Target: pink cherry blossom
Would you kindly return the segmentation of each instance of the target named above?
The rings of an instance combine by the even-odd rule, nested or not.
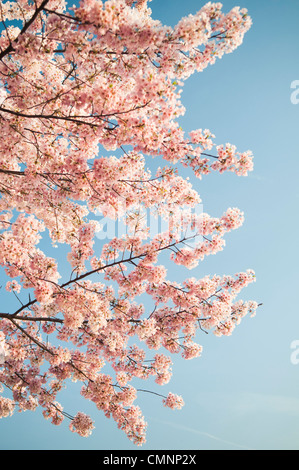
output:
[[[147,0],[81,0],[80,5],[68,9],[65,0],[1,1],[0,19],[3,26],[0,32],[0,114],[1,121],[0,158],[0,265],[6,278],[4,284],[10,312],[0,312],[0,417],[8,417],[16,410],[23,412],[41,408],[43,416],[56,426],[67,420],[71,432],[87,438],[94,428],[94,420],[80,410],[71,415],[66,403],[60,403],[60,391],[73,382],[79,382],[81,397],[90,401],[137,445],[145,444],[147,424],[136,401],[144,391],[163,396],[161,404],[172,409],[182,409],[184,399],[168,390],[175,355],[189,361],[204,355],[200,339],[202,331],[228,337],[246,316],[254,317],[260,304],[237,298],[241,291],[256,280],[253,270],[222,276],[187,277],[183,282],[172,281],[178,268],[194,269],[207,257],[224,250],[226,235],[242,226],[245,215],[235,206],[213,216],[195,209],[204,201],[185,172],[202,179],[214,171],[245,176],[254,168],[251,150],[240,150],[230,143],[221,144],[210,129],[195,129],[186,134],[177,121],[186,112],[181,99],[185,81],[195,72],[200,72],[240,46],[252,22],[246,10],[237,7],[224,14],[221,4],[209,2],[195,14],[183,18],[172,29],[153,18]],[[147,388],[136,388],[139,381],[167,387],[166,396]],[[118,223],[123,230],[101,239],[107,222]],[[153,221],[161,221],[162,228],[153,233]],[[156,169],[149,169],[149,161],[155,158]],[[99,222],[99,213],[103,215],[104,225]]]
[[[87,437],[91,434],[93,428],[94,428],[92,420],[88,416],[81,412],[78,412],[77,414],[72,421],[70,425],[70,430],[79,434],[80,436]]]
[[[170,392],[167,397],[167,398],[163,400],[163,405],[172,409],[180,409],[184,406],[184,402],[181,396],[176,395]]]

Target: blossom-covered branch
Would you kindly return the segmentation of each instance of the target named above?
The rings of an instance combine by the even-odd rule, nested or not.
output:
[[[209,129],[196,129],[186,134],[177,121],[186,112],[180,98],[184,81],[240,46],[252,22],[246,10],[237,7],[225,14],[220,3],[209,3],[171,28],[153,19],[147,0],[82,0],[79,6],[68,10],[64,0],[0,1],[0,148],[0,265],[3,269],[5,293],[10,300],[0,314],[0,344],[2,353],[0,368],[0,417],[9,416],[15,408],[21,411],[42,408],[44,417],[57,425],[68,419],[71,431],[87,438],[95,426],[93,420],[82,411],[65,410],[57,395],[68,380],[81,382],[81,395],[91,401],[139,446],[146,441],[146,423],[140,408],[134,404],[138,393],[146,391],[160,397],[164,406],[179,410],[184,404],[183,398],[171,392],[164,394],[136,386],[135,379],[154,379],[156,386],[170,383],[172,356],[179,354],[187,360],[202,356],[201,335],[212,331],[216,336],[230,335],[246,315],[254,316],[259,305],[253,301],[244,301],[237,298],[243,289],[256,280],[252,269],[229,276],[189,277],[182,282],[172,280],[165,265],[194,269],[207,257],[224,249],[227,234],[243,225],[244,215],[238,208],[229,208],[220,216],[211,216],[200,210],[202,199],[190,181],[181,175],[187,168],[196,179],[214,172],[230,171],[245,177],[253,168],[253,156],[250,151],[240,151],[232,144],[216,143],[216,138]],[[104,239],[99,213],[108,221],[122,222],[124,231]],[[154,233],[146,213],[163,227]],[[49,254],[53,248],[62,248],[56,259]],[[154,156],[158,165],[149,170]]]

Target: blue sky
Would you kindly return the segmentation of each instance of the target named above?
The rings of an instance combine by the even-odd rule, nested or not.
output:
[[[245,212],[245,225],[226,237],[227,245],[224,251],[206,260],[192,272],[192,276],[201,277],[207,274],[231,274],[251,268],[256,271],[257,282],[245,290],[242,298],[264,302],[255,319],[246,318],[230,338],[221,338],[203,335],[200,339],[204,349],[202,358],[191,361],[174,358],[173,377],[170,383],[162,388],[153,385],[153,390],[166,394],[170,391],[182,395],[186,404],[180,412],[164,409],[159,398],[149,394],[139,395],[138,404],[142,407],[148,426],[147,444],[142,448],[151,450],[160,449],[234,450],[243,449],[299,449],[299,365],[293,364],[291,358],[293,341],[299,340],[299,313],[297,301],[298,283],[298,201],[299,105],[291,103],[291,83],[299,79],[299,2],[294,0],[244,0],[240,2],[222,0],[224,12],[235,6],[247,7],[254,22],[241,47],[201,73],[193,76],[186,82],[182,98],[187,112],[180,122],[186,131],[199,128],[209,128],[216,136],[217,143],[234,143],[240,151],[252,150],[255,156],[255,171],[246,178],[230,174],[214,174],[194,183],[203,200],[204,211],[218,217],[229,207],[238,207]],[[82,449],[129,450],[135,448],[113,422],[108,420],[90,404],[77,399],[78,388],[75,383],[74,389],[62,393],[72,411],[76,412],[78,406],[95,418],[96,429],[88,440],[68,432],[67,424],[55,427],[43,419],[40,412],[16,414],[11,418],[0,420],[0,449]],[[197,11],[206,2],[191,0],[153,0],[151,6],[154,17],[169,25],[173,25],[183,16]]]

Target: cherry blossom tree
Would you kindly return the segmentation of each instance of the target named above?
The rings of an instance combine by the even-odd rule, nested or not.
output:
[[[0,418],[11,415],[15,411],[42,409],[44,417],[56,425],[68,418],[70,430],[86,437],[92,432],[95,421],[80,410],[73,417],[56,396],[67,381],[81,382],[81,395],[114,420],[135,444],[142,445],[146,438],[146,422],[139,407],[134,404],[138,391],[134,381],[152,379],[159,385],[167,384],[171,377],[172,358],[178,353],[187,360],[201,356],[202,350],[196,335],[210,331],[218,336],[230,335],[245,315],[256,315],[257,302],[237,299],[241,290],[256,279],[252,270],[230,276],[207,276],[201,279],[190,277],[182,283],[170,281],[160,257],[168,255],[171,263],[192,269],[206,257],[224,249],[226,234],[242,225],[244,215],[238,208],[230,208],[218,218],[195,210],[202,200],[190,181],[180,175],[180,169],[189,169],[198,179],[214,171],[222,173],[228,170],[244,177],[254,167],[251,151],[239,152],[233,144],[218,145],[209,129],[197,129],[186,135],[177,120],[185,111],[180,98],[184,81],[239,46],[252,23],[247,11],[237,7],[224,15],[221,3],[208,3],[196,14],[183,18],[174,28],[166,27],[152,17],[146,0],[82,0],[79,6],[67,9],[64,0],[1,0],[0,73],[0,121],[1,125],[0,182],[0,263],[6,279],[3,286],[19,307],[0,314],[1,381]],[[99,223],[99,211],[107,220],[124,220],[125,232],[110,239],[100,240],[103,229]],[[145,211],[168,222],[166,228],[152,235],[144,215]],[[62,274],[58,259],[49,256],[51,245],[69,247]],[[164,406],[180,410],[184,399],[169,391],[162,399]],[[156,170],[150,169],[150,161],[159,161]]]

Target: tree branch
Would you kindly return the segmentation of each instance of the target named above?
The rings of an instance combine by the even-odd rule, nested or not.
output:
[[[45,7],[49,0],[44,0],[41,4],[36,10],[32,17],[26,22],[25,23],[21,31],[18,36],[14,41],[16,43],[18,42],[18,38],[28,30],[28,29],[35,20],[39,14]],[[7,55],[12,52],[14,51],[12,43],[10,43],[9,46],[0,53],[0,60],[1,60]]]

